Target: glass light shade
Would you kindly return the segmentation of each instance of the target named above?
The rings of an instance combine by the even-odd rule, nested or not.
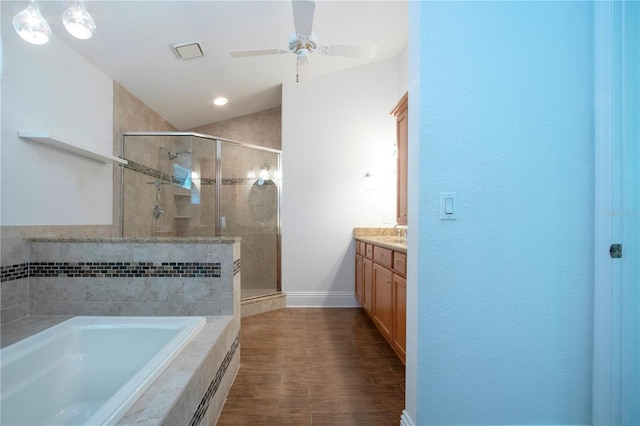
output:
[[[266,168],[262,168],[264,169],[261,169],[259,176],[260,179],[265,180],[269,179],[269,173],[267,169]]]
[[[66,29],[70,34],[79,39],[90,39],[95,32],[96,26],[93,19],[86,9],[82,1],[80,0],[76,0],[73,5],[64,12],[62,17],[62,21]]]
[[[257,178],[255,171],[253,169],[249,169],[251,170],[247,173],[247,179],[256,179],[256,176]]]
[[[52,34],[50,27],[42,15],[35,0],[30,0],[30,1],[27,7],[13,18],[13,25],[15,30],[21,38],[30,43],[38,45],[44,44],[48,42]]]

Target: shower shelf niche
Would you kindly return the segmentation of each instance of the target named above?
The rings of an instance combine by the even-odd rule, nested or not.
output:
[[[37,132],[19,131],[18,135],[20,138],[40,143],[46,146],[51,147],[77,155],[105,164],[112,163],[123,164],[129,164],[126,160],[110,155],[104,154],[66,142],[63,142],[59,137],[47,132]]]

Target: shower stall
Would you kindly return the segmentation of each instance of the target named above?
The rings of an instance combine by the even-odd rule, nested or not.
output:
[[[123,167],[122,208],[122,237],[203,237],[226,236],[241,237],[242,281],[242,299],[274,294],[280,291],[280,151],[195,133],[166,133],[131,132],[124,134],[122,155],[129,163]]]

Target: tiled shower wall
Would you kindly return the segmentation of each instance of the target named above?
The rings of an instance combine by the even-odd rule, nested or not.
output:
[[[121,180],[120,166],[113,166],[117,168],[114,172],[113,205],[113,225],[77,226],[0,226],[0,245],[1,249],[0,262],[3,271],[18,267],[28,261],[27,239],[37,237],[86,238],[121,236]],[[281,148],[281,111],[279,107],[269,110],[201,127],[197,131],[204,133],[211,133],[223,138],[244,140],[253,144],[277,149]],[[119,157],[122,153],[122,135],[129,131],[177,131],[174,127],[118,83],[114,81],[114,122],[113,126],[114,154]],[[24,281],[17,280],[3,281],[0,290],[0,325],[29,314],[28,304],[25,300]],[[260,131],[264,131],[266,136],[258,137]]]
[[[282,127],[281,118],[282,114],[281,107],[277,107],[243,116],[216,122],[190,129],[190,131],[214,136],[231,140],[239,141],[250,144],[278,150],[282,150]]]
[[[135,136],[130,135],[125,137],[125,149],[124,156],[130,163],[124,168],[123,235],[129,237],[167,236],[172,237],[215,236],[214,216],[215,198],[215,141],[203,138],[181,135],[161,136],[157,135]],[[174,164],[193,170],[197,177],[193,181],[190,189],[183,188],[175,181]],[[167,151],[183,152],[190,149],[191,154],[181,154],[170,160]],[[153,217],[154,206],[158,206],[165,213],[154,220]],[[154,182],[161,183],[158,191]]]
[[[230,315],[239,312],[240,272],[240,243],[231,239],[218,243],[209,242],[105,241],[35,241],[28,243],[28,260],[2,269],[2,286],[3,296],[2,323],[9,322],[28,313],[34,315],[147,315],[151,316]]]

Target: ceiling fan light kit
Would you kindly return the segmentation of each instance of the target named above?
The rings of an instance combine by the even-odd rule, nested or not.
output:
[[[296,69],[296,82],[300,82],[305,79],[301,77],[301,68],[307,68],[310,61],[310,55],[317,52],[322,55],[329,56],[336,56],[360,58],[372,58],[375,54],[378,46],[372,45],[319,45],[317,35],[312,32],[314,14],[315,10],[315,2],[308,0],[292,0],[295,31],[289,35],[288,49],[274,48],[253,50],[231,51],[230,55],[235,58],[292,53],[297,56]]]

